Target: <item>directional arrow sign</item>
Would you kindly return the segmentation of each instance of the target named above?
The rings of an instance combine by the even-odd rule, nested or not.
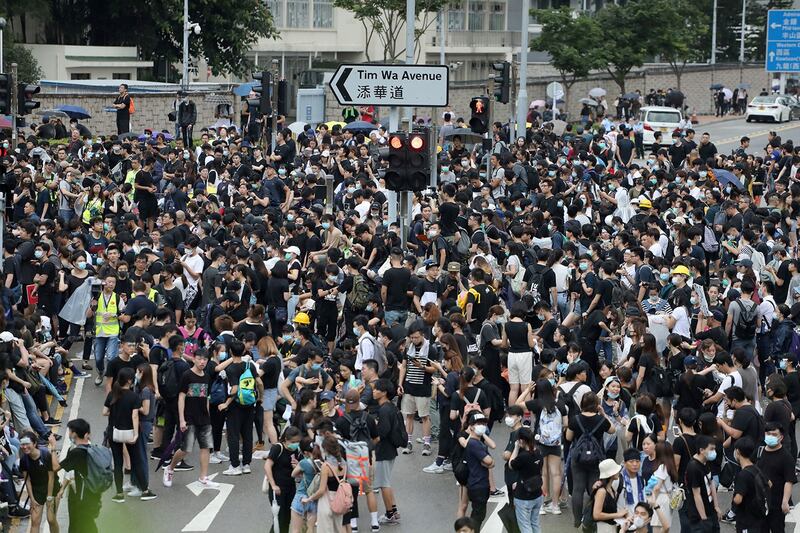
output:
[[[338,102],[343,105],[372,105],[422,107],[445,107],[448,103],[449,68],[443,65],[356,64],[342,64],[335,72],[330,82],[330,87]]]
[[[768,14],[766,52],[766,70],[770,72],[795,72],[800,71],[800,10],[769,10]]]
[[[225,502],[230,495],[234,487],[232,484],[223,483],[219,483],[218,486],[212,489],[207,488],[198,481],[187,484],[187,488],[197,497],[205,490],[218,490],[219,494],[189,522],[182,530],[182,532],[207,532],[213,521],[222,508]],[[215,473],[208,476],[211,481],[218,475]]]

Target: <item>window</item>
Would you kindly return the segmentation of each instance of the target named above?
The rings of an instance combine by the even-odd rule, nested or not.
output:
[[[71,73],[71,80],[87,80],[91,79],[91,77],[89,73]]]
[[[469,6],[470,11],[469,14],[469,23],[468,27],[469,31],[480,31],[484,30],[485,8],[485,3],[478,1],[470,1]]]
[[[308,28],[310,24],[309,14],[310,4],[310,0],[287,0],[287,17],[286,26],[292,28]]]
[[[131,74],[129,73],[112,73],[112,79],[125,79],[130,80],[131,78]]]
[[[505,3],[492,3],[489,24],[489,31],[503,31],[505,28]]]
[[[273,17],[273,22],[276,27],[283,27],[285,23],[283,17],[284,10],[283,9],[283,4],[284,0],[266,0],[266,4]]]
[[[453,31],[465,31],[465,6],[464,2],[457,2],[450,5],[448,13],[448,30]]]
[[[313,8],[314,10],[314,28],[333,28],[333,8],[331,0],[314,0]]]

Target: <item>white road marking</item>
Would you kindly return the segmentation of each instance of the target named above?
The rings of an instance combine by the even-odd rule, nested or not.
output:
[[[495,507],[491,514],[487,518],[481,528],[481,533],[504,533],[504,527],[502,521],[499,516],[499,511],[508,501],[507,494],[495,496],[490,496],[489,503],[496,503]],[[506,490],[510,490],[506,486]]]
[[[795,523],[794,529],[794,533],[800,533],[800,505],[796,505],[785,517],[785,522]]]
[[[224,483],[219,483],[219,487],[211,490],[218,490],[219,494],[188,523],[182,530],[184,532],[207,532],[213,521],[222,508],[225,502],[230,495],[234,487],[232,484]],[[194,482],[187,484],[187,488],[197,497],[207,488],[195,480]],[[209,476],[211,480],[217,475],[216,473]]]

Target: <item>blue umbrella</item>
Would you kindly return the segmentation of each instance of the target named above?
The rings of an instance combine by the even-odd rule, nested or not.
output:
[[[729,171],[721,169],[715,169],[712,171],[714,176],[721,185],[730,184],[743,191],[744,186],[734,174]]]
[[[723,88],[724,86],[723,84],[719,83],[715,83],[710,86],[710,90],[719,90]]]
[[[139,141],[144,142],[151,139],[154,141],[159,134],[163,135],[166,141],[170,141],[174,140],[174,135],[170,133],[161,131],[154,131],[149,135],[145,134],[141,134],[137,137]]]
[[[344,126],[343,130],[351,131],[364,132],[369,132],[377,129],[377,126],[371,123],[364,121],[354,121]]]
[[[246,97],[254,87],[260,87],[260,83],[252,82],[247,82],[240,85],[233,89],[233,94],[242,97]]]
[[[87,119],[92,117],[83,107],[72,105],[64,105],[57,108],[57,109],[67,114],[70,118],[77,119]]]

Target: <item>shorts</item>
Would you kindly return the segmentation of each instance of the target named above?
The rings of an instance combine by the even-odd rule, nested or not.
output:
[[[276,403],[278,399],[278,388],[272,389],[265,389],[262,401],[262,408],[266,411],[274,411]]]
[[[373,486],[375,489],[386,488],[391,488],[391,476],[395,460],[388,460],[376,461],[374,464],[374,477]]]
[[[551,446],[540,444],[538,444],[538,449],[542,456],[552,456],[561,457],[562,453],[561,446],[557,445],[555,446]]]
[[[508,380],[510,384],[516,384],[527,385],[532,381],[533,359],[533,353],[529,351],[527,352],[508,352]]]
[[[304,504],[301,500],[307,497],[307,494],[297,491],[291,504],[291,510],[297,514],[304,517],[308,515],[316,515],[317,509],[317,501],[311,501]]]
[[[213,449],[212,432],[212,428],[210,424],[207,425],[199,426],[189,425],[183,436],[183,440],[181,446],[181,450],[187,453],[191,453],[193,451],[195,439],[201,449]]]
[[[401,410],[402,414],[409,416],[417,414],[421,417],[428,417],[430,413],[430,403],[431,399],[429,396],[421,397],[404,394],[401,401]]]
[[[397,322],[400,326],[405,326],[405,322],[407,321],[408,311],[406,310],[398,311],[393,310],[389,311],[384,311],[384,319],[387,325],[390,327]]]

